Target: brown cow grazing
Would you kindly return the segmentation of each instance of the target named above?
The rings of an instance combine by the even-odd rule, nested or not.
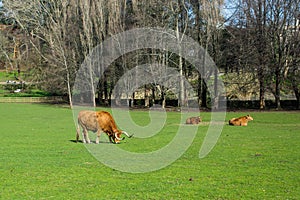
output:
[[[247,126],[248,121],[252,121],[254,119],[249,115],[245,116],[244,116],[237,118],[233,118],[229,120],[229,125],[238,126]]]
[[[90,140],[88,136],[88,131],[97,132],[96,144],[97,143],[98,145],[101,132],[105,132],[108,136],[111,143],[117,143],[126,138],[121,138],[121,133],[125,134],[128,138],[132,137],[132,135],[130,136],[124,131],[118,130],[116,124],[110,113],[109,113],[105,111],[97,111],[99,112],[91,111],[80,111],[78,115],[78,125],[77,129],[76,142],[78,142],[79,138],[80,130],[80,126],[82,127],[83,143],[90,143]]]
[[[200,116],[196,116],[198,117],[193,117],[187,118],[186,123],[187,124],[199,124],[202,120]]]

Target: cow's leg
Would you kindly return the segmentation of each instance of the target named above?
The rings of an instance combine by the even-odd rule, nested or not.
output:
[[[97,131],[96,144],[100,144],[99,143],[101,132],[101,130],[99,130]]]
[[[246,122],[242,122],[241,125],[242,126],[247,126],[247,123]]]
[[[79,138],[80,130],[80,126],[78,124],[76,132],[76,144],[78,142]]]
[[[121,142],[116,138],[114,138],[115,141],[114,142],[115,144],[119,144]]]
[[[88,130],[85,128],[83,128],[83,143],[90,143],[90,140],[88,136]]]
[[[82,142],[85,143],[86,143],[86,138],[85,129],[83,127],[82,134]]]
[[[107,136],[109,137],[109,139],[111,143],[114,143],[114,139],[112,134]]]

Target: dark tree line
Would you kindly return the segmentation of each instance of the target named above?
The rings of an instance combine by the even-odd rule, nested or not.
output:
[[[225,97],[230,98],[239,98],[239,93],[244,93],[249,97],[250,90],[245,88],[257,88],[261,109],[265,108],[265,99],[267,94],[273,94],[277,108],[280,108],[281,92],[292,91],[300,106],[299,44],[300,40],[299,29],[300,0],[285,1],[275,0],[241,0],[237,1],[181,0],[162,1],[152,0],[143,1],[133,0],[109,1],[101,0],[89,1],[85,0],[15,1],[3,0],[3,6],[0,10],[0,18],[1,24],[15,26],[0,32],[1,36],[1,61],[6,63],[5,67],[15,70],[10,58],[14,47],[18,40],[20,49],[20,69],[30,71],[31,81],[38,82],[43,89],[53,93],[66,94],[71,102],[72,92],[76,72],[87,55],[94,47],[115,34],[138,27],[159,27],[174,30],[194,38],[202,47],[206,49],[224,75],[225,84],[228,88]],[[123,56],[116,60],[100,79],[97,88],[96,98],[102,103],[109,103],[114,86],[122,75],[136,66],[155,61],[175,68],[191,82],[197,94],[200,106],[207,107],[210,100],[206,83],[194,67],[179,56],[158,50],[141,49]],[[151,92],[144,98],[160,98],[164,106],[166,98],[171,98],[168,89],[150,82],[142,90]],[[179,105],[183,105],[185,97],[184,86],[182,82],[179,100]],[[135,98],[133,93],[130,98]]]
[[[280,95],[283,84],[291,84],[299,105],[299,94],[297,91],[299,87],[299,78],[289,78],[294,77],[299,77],[299,55],[295,52],[300,50],[295,48],[295,44],[299,44],[299,1],[288,1],[266,0],[254,1],[242,0],[236,16],[231,22],[229,27],[234,32],[233,37],[239,40],[237,46],[233,41],[233,45],[239,49],[233,48],[239,52],[232,53],[238,56],[237,60],[241,61],[241,65],[255,71],[259,84],[260,109],[265,107],[264,99],[266,91],[271,92],[275,98],[277,108],[280,108]]]

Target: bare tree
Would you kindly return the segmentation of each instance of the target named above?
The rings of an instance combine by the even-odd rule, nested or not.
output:
[[[297,108],[300,109],[300,57],[299,59],[300,51],[300,47],[299,49],[300,43],[300,9],[299,7],[300,2],[298,1],[294,1],[298,3],[298,4],[297,3],[293,6],[296,10],[293,23],[291,27],[290,28],[290,44],[291,42],[290,49],[290,56],[288,57],[287,64],[287,69],[285,72],[284,76],[288,79],[292,86],[297,102]],[[298,5],[298,6],[294,6]]]
[[[196,36],[197,40],[201,46],[205,48],[206,52],[209,52],[213,59],[217,64],[219,63],[221,50],[220,45],[220,37],[222,37],[222,33],[224,24],[224,18],[221,12],[221,9],[224,3],[223,1],[215,1],[199,0],[192,3],[195,14],[195,22]],[[202,107],[207,107],[207,85],[205,82],[203,77],[201,77],[201,73],[203,76],[206,69],[203,63],[203,71],[199,74],[198,83],[198,91],[199,101]],[[214,91],[217,92],[217,88],[218,83],[217,82],[218,78],[217,76],[218,72],[216,70],[214,73],[214,87],[215,85]],[[218,94],[214,94],[215,99],[212,99],[212,101],[218,102]]]
[[[242,66],[236,65],[242,69],[248,66],[251,70],[254,67],[253,73],[256,73],[259,84],[259,91],[260,109],[265,109],[265,94],[269,89],[274,95],[277,109],[281,108],[280,101],[280,97],[281,87],[284,82],[284,74],[288,72],[291,47],[293,44],[291,41],[291,33],[294,33],[298,31],[292,31],[295,13],[299,7],[299,1],[295,0],[291,1],[265,0],[250,1],[248,0],[241,0],[239,6],[239,10],[236,14],[236,18],[232,18],[232,28],[231,32],[234,33],[234,46],[240,46],[240,50],[237,56],[241,62]]]
[[[37,1],[33,2],[29,1],[5,1],[4,6],[10,10],[13,17],[26,34],[39,39],[39,47],[31,40],[32,45],[36,47],[36,49],[44,60],[43,63],[47,63],[47,65],[52,67],[50,68],[45,67],[40,71],[46,75],[40,77],[40,82],[44,82],[46,87],[60,88],[68,94],[70,105],[72,108],[71,90],[72,82],[72,77],[76,68],[76,60],[74,60],[73,52],[69,50],[74,48],[72,45],[77,34],[74,31],[75,24],[72,20],[77,18],[74,15],[78,14],[72,5],[76,0],[70,0],[68,1]],[[56,83],[56,85],[52,84],[48,84],[51,82]],[[44,48],[49,48],[49,50],[44,50]]]
[[[291,41],[291,33],[296,32],[293,22],[295,22],[295,12],[297,8],[297,3],[299,6],[299,1],[283,1],[269,0],[267,4],[271,7],[268,7],[268,18],[267,25],[270,26],[269,31],[269,36],[271,41],[270,45],[269,54],[270,59],[269,68],[270,73],[267,75],[271,77],[267,80],[269,81],[267,85],[269,89],[274,95],[277,109],[281,109],[280,100],[281,86],[284,80],[284,73],[289,69],[288,62],[290,55],[291,48],[294,44]]]
[[[208,89],[204,79],[205,65],[198,77],[198,81],[194,81],[196,77],[196,70],[182,57],[171,52],[154,49],[140,49],[134,52],[123,55],[118,59],[104,72],[105,76],[94,79],[95,75],[92,69],[92,60],[85,60],[86,56],[99,44],[109,37],[135,27],[160,27],[174,30],[178,41],[179,53],[181,50],[182,34],[194,37],[199,43],[211,56],[218,67],[223,66],[227,72],[236,72],[240,78],[252,72],[251,77],[258,80],[259,88],[260,109],[265,108],[265,93],[271,91],[274,95],[279,109],[280,105],[280,96],[281,88],[289,81],[296,84],[290,84],[299,100],[299,89],[297,83],[298,67],[298,49],[299,33],[295,18],[296,13],[299,12],[299,0],[284,1],[274,0],[238,0],[236,9],[225,22],[222,10],[224,4],[229,3],[222,0],[213,1],[205,0],[182,0],[168,1],[164,0],[159,2],[155,0],[143,1],[132,0],[112,1],[99,0],[91,1],[86,0],[46,1],[39,1],[19,0],[17,1],[4,1],[3,4],[7,11],[6,15],[10,16],[23,31],[25,40],[18,45],[21,50],[18,58],[32,63],[36,74],[36,82],[42,85],[44,89],[59,93],[68,94],[71,107],[72,99],[72,88],[76,72],[84,60],[86,65],[90,62],[89,78],[92,83],[92,91],[98,91],[91,98],[95,107],[97,95],[100,100],[104,98],[107,103],[114,87],[122,75],[134,67],[150,62],[154,62],[164,66],[168,65],[178,69],[181,78],[179,82],[180,94],[178,98],[180,107],[186,105],[187,93],[183,78],[192,79],[197,86],[199,101],[203,107],[207,107]],[[164,107],[168,88],[158,85],[154,81],[144,86],[146,91],[151,90],[154,95],[159,93]],[[14,48],[9,47],[5,38],[2,38],[1,50],[6,52],[7,57],[11,60],[11,65],[14,69],[13,57],[9,58]],[[215,70],[210,76],[213,81],[217,92],[218,74]],[[224,32],[226,32],[229,41],[225,49],[223,45],[224,39]],[[135,99],[134,94],[128,94],[128,98]],[[140,42],[137,37],[136,46]],[[133,77],[137,82],[139,77]],[[217,98],[211,100],[217,102]],[[119,46],[120,50],[125,47]],[[230,1],[232,6],[234,1]]]

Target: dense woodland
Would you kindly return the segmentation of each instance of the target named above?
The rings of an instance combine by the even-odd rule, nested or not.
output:
[[[266,108],[266,99],[273,99],[277,108],[281,108],[280,99],[296,98],[299,109],[300,105],[300,0],[239,0],[233,1],[213,0],[146,0],[96,0],[92,1],[84,0],[15,0],[2,0],[0,11],[0,68],[9,72],[15,72],[19,77],[23,76],[27,81],[36,83],[44,90],[57,95],[66,95],[72,103],[72,87],[74,83],[76,72],[85,58],[93,48],[108,38],[118,33],[135,28],[144,27],[158,27],[178,31],[194,39],[206,50],[213,59],[222,75],[227,91],[223,98],[230,100],[258,100],[260,109]],[[99,81],[97,88],[97,103],[108,103],[115,84],[125,72],[141,64],[152,62],[163,62],[179,71],[192,83],[201,107],[208,107],[210,100],[206,83],[194,67],[179,56],[158,50],[152,49],[142,49],[122,56],[114,62]],[[151,92],[151,100],[160,99],[164,100],[174,98],[163,87],[150,82],[143,89]],[[183,97],[179,97],[179,105],[184,104]],[[130,98],[136,98],[133,93]]]

